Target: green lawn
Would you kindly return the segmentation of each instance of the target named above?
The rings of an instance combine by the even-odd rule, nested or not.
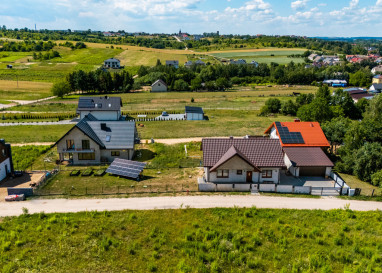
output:
[[[244,59],[248,62],[254,60],[260,63],[265,63],[269,64],[273,62],[281,64],[286,64],[292,61],[296,63],[303,63],[305,59],[301,58],[288,58],[287,55],[297,54],[301,54],[305,52],[305,49],[281,49],[269,48],[271,49],[251,50],[242,50],[222,52],[221,53],[217,52],[211,53],[211,55],[219,58],[232,59]]]
[[[9,143],[22,143],[45,142],[55,142],[65,134],[73,125],[19,125],[17,126],[0,126],[0,134],[1,138],[5,139]]]
[[[0,219],[0,243],[1,249],[0,266],[4,272],[163,272],[380,272],[382,267],[381,251],[382,247],[381,212],[356,212],[349,210],[314,211],[302,210],[279,210],[248,208],[244,209],[233,208],[229,209],[217,208],[215,209],[195,209],[101,212],[91,211],[79,213],[25,215]]]
[[[35,100],[50,96],[52,95],[51,90],[52,84],[43,82],[21,81],[22,80],[17,81],[11,80],[0,80],[0,96],[1,100]]]
[[[374,189],[374,196],[382,196],[382,188],[377,187],[367,182],[365,182],[352,175],[341,173],[340,175],[351,188],[360,188],[361,190],[361,196],[371,196],[371,195]]]
[[[34,54],[30,52],[7,52],[3,51],[1,52],[0,53],[0,62],[8,63],[18,61],[16,60],[22,59],[26,57],[31,56]]]

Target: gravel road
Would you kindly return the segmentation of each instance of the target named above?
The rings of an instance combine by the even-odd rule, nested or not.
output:
[[[27,208],[30,213],[37,213],[43,211],[47,213],[60,212],[72,212],[89,211],[93,210],[102,211],[106,210],[111,211],[126,210],[176,209],[189,207],[192,208],[238,207],[250,207],[255,206],[259,208],[292,209],[320,209],[324,210],[337,209],[344,209],[348,204],[350,209],[359,211],[382,210],[382,202],[349,200],[344,200],[337,198],[322,198],[318,199],[310,198],[296,198],[246,195],[244,196],[215,195],[213,196],[188,196],[166,197],[119,198],[91,199],[38,199],[21,202],[0,202],[0,216],[16,216],[21,214],[23,207]]]

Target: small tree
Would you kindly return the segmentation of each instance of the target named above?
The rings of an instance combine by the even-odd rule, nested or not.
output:
[[[265,102],[265,106],[267,106],[270,112],[273,113],[279,113],[281,107],[281,103],[279,99],[275,98],[271,98],[269,99]]]
[[[61,81],[53,84],[52,88],[51,90],[54,96],[57,96],[61,98],[65,95],[70,93],[72,91],[71,88],[70,84],[65,80],[66,81]]]

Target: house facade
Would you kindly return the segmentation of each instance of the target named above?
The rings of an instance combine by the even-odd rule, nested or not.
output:
[[[119,69],[121,67],[120,64],[120,60],[113,58],[111,58],[104,61],[104,67],[109,68]]]
[[[0,181],[1,181],[12,174],[14,170],[12,158],[11,147],[11,145],[6,143],[4,139],[0,139]]]
[[[382,75],[378,75],[374,76],[372,80],[372,84],[375,84],[373,83],[377,84],[381,84],[382,82]]]
[[[81,121],[86,116],[90,114],[98,120],[106,120],[110,121],[115,120],[119,120],[121,117],[121,111],[122,101],[120,97],[115,97],[104,96],[100,97],[80,97],[78,103],[77,114],[79,114]]]
[[[165,82],[160,79],[158,79],[158,80],[154,82],[151,86],[151,92],[167,92],[168,90],[168,88]]]
[[[281,169],[285,166],[281,146],[278,140],[261,137],[241,138],[232,138],[211,138],[202,140],[203,159],[204,169],[204,181],[212,183],[279,183]]]
[[[369,91],[369,92],[374,93],[381,93],[382,91],[382,83],[374,83],[370,86]]]
[[[111,163],[115,158],[119,158],[131,160],[134,154],[134,145],[138,139],[135,122],[131,121],[102,121],[98,120],[89,114],[71,129],[59,140],[56,143],[60,161],[68,161],[75,165],[95,165],[103,163]]]

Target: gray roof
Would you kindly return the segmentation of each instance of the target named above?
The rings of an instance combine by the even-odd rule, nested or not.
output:
[[[370,86],[377,90],[382,89],[382,84],[381,83],[377,84],[373,83],[375,84],[373,84]]]
[[[167,87],[167,85],[163,80],[159,79],[156,81],[151,85],[152,87],[159,83]]]
[[[87,123],[96,136],[100,139],[106,149],[130,149],[134,148],[135,134],[135,122],[131,121],[88,121]],[[110,141],[107,141],[107,136],[110,136]]]
[[[104,61],[105,62],[120,62],[120,60],[119,59],[111,58]]]
[[[188,113],[195,113],[204,114],[202,107],[195,107],[189,106],[185,106],[185,112]]]
[[[96,119],[93,115],[89,114],[82,119],[73,127],[61,138],[55,143],[61,142],[60,141],[75,128],[77,128],[94,141],[103,149],[133,149],[136,135],[135,121],[100,121]],[[109,141],[106,139],[109,138]]]
[[[333,167],[334,165],[330,159],[326,155],[320,147],[284,147],[283,149],[286,154],[290,160],[293,166],[299,167],[312,166],[322,166]]]
[[[120,109],[122,105],[122,101],[120,97],[115,97],[104,96],[100,97],[80,97],[79,100],[78,105],[77,112],[82,111],[120,111]]]

